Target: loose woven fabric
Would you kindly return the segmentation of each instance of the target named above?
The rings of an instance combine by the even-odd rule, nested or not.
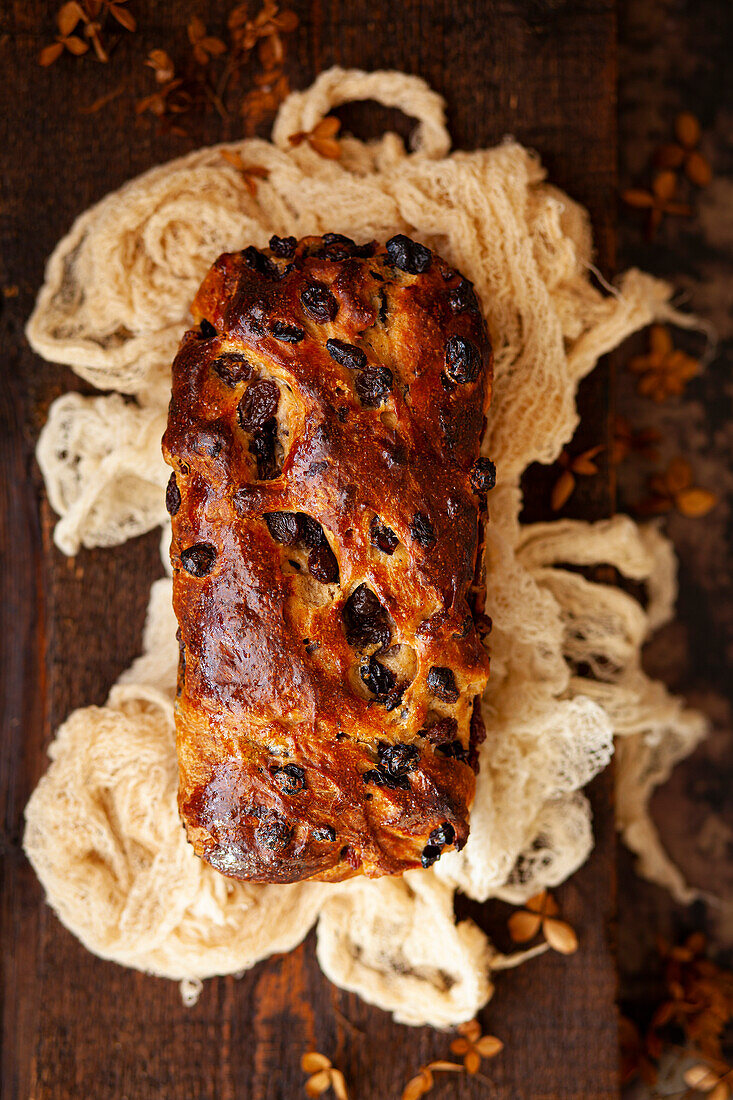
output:
[[[504,965],[476,925],[453,921],[453,889],[480,900],[494,895],[516,903],[563,880],[583,862],[592,846],[589,806],[580,789],[609,761],[617,737],[620,824],[648,874],[686,896],[687,887],[664,855],[646,810],[650,790],[703,733],[703,721],[640,671],[640,645],[672,613],[675,585],[672,551],[655,528],[640,529],[624,516],[594,524],[569,521],[520,526],[520,475],[532,461],[553,462],[576,427],[575,388],[603,354],[653,319],[674,319],[667,286],[631,270],[609,294],[597,288],[591,276],[591,243],[587,212],[546,182],[538,157],[511,141],[489,150],[450,154],[442,100],[415,76],[331,69],[282,105],[269,143],[257,139],[201,150],[144,174],[84,213],[53,252],[28,332],[33,348],[111,394],[90,398],[68,394],[55,401],[38,445],[38,458],[58,520],[55,541],[69,555],[83,546],[112,546],[163,523],[164,561],[167,553],[160,439],[165,423],[171,358],[188,321],[188,305],[209,265],[221,252],[266,243],[272,233],[300,236],[334,230],[363,241],[404,232],[434,248],[474,281],[495,349],[496,387],[483,451],[497,462],[498,487],[491,493],[487,559],[492,671],[483,706],[487,728],[469,841],[462,853],[448,853],[434,869],[397,879],[326,885],[257,886],[228,881],[196,858],[186,843],[175,805],[176,771],[172,713],[177,655],[169,578],[153,584],[142,655],[121,678],[105,706],[74,711],[50,747],[51,764],[27,806],[26,850],[59,917],[92,951],[121,963],[184,981],[189,1002],[205,976],[242,971],[270,953],[292,948],[318,919],[318,958],[329,978],[412,1024],[448,1025],[471,1018],[491,995],[491,970]],[[419,121],[411,153],[392,132],[370,145],[346,137],[341,161],[323,160],[305,144],[291,149],[287,135],[311,128],[337,104],[364,98],[399,107]],[[628,595],[567,568],[607,562],[647,589],[647,610]],[[225,147],[268,172],[253,196],[220,151]]]

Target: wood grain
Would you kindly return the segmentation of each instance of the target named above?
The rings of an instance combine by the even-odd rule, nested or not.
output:
[[[302,1096],[301,1052],[312,1046],[327,1053],[343,1068],[358,1100],[398,1097],[407,1078],[428,1058],[447,1055],[448,1036],[395,1025],[389,1016],[332,987],[317,969],[311,937],[293,954],[264,963],[242,978],[209,981],[195,1009],[183,1009],[176,985],[109,964],[89,955],[49,912],[20,848],[23,806],[45,765],[44,750],[57,726],[74,706],[103,701],[111,683],[138,651],[149,582],[161,573],[154,534],[115,550],[84,552],[68,561],[51,545],[52,521],[31,451],[50,400],[79,380],[31,355],[22,333],[49,252],[77,214],[127,178],[190,147],[175,136],[161,137],[132,111],[131,101],[151,91],[143,56],[154,46],[183,47],[186,17],[195,11],[222,31],[221,4],[133,1],[141,33],[121,41],[109,67],[65,57],[49,70],[40,70],[34,58],[53,34],[52,7],[37,0],[15,0],[0,13],[0,102],[11,105],[0,120],[4,163],[0,201],[1,285],[20,289],[3,303],[0,387],[1,526],[4,598],[0,606],[2,691],[3,1017],[2,1096],[22,1100],[193,1098],[273,1100]],[[422,0],[352,0],[348,3],[299,0],[301,23],[288,56],[292,85],[301,87],[326,66],[394,67],[423,75],[446,96],[456,146],[468,148],[493,143],[509,132],[539,150],[554,180],[591,208],[602,266],[612,265],[615,170],[615,6],[613,0]],[[551,955],[504,977],[482,1021],[507,1041],[507,1052],[486,1067],[489,1080],[450,1079],[435,1095],[609,1100],[616,1095],[615,977],[611,939],[614,856],[608,778],[593,787],[598,845],[590,863],[559,893],[563,908],[580,932],[583,950],[570,960]],[[584,390],[584,431],[595,443],[608,435],[608,378],[600,371]],[[599,479],[577,496],[582,515],[607,515],[611,505],[607,479]],[[502,906],[471,907],[483,927],[500,929],[506,920]],[[96,115],[78,111],[121,82],[127,90]],[[546,497],[541,476],[529,477],[530,515],[540,516]],[[216,141],[238,133],[236,118],[226,127],[214,116],[201,140]],[[342,113],[362,133],[376,118],[362,107]]]

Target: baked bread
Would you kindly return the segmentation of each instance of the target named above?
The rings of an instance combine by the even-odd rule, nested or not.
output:
[[[300,240],[273,237],[266,252],[251,247],[220,257],[209,271],[192,306],[196,328],[186,333],[175,361],[164,455],[173,469],[166,495],[172,523],[173,594],[181,652],[176,712],[180,811],[195,852],[226,875],[259,882],[337,881],[360,872],[376,877],[432,864],[444,850],[465,844],[482,728],[479,701],[487,680],[480,533],[494,466],[478,456],[491,387],[491,348],[472,286],[429,249],[400,234],[379,247],[328,234]]]

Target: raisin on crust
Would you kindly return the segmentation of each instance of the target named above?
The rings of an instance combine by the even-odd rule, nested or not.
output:
[[[191,307],[197,327],[186,333],[175,361],[164,455],[173,470],[166,498],[172,521],[173,589],[181,652],[176,713],[180,811],[194,850],[225,875],[260,882],[337,881],[359,873],[377,877],[433,864],[445,849],[465,845],[482,729],[479,702],[489,674],[485,650],[480,532],[486,507],[487,461],[476,464],[491,390],[491,348],[471,285],[432,251],[400,234],[381,246],[328,234],[304,239],[273,238],[267,251],[250,248],[220,257],[209,271]]]

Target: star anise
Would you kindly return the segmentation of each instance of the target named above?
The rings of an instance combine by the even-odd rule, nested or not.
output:
[[[452,1041],[450,1048],[453,1053],[463,1057],[464,1066],[467,1072],[472,1075],[479,1071],[482,1058],[492,1058],[498,1055],[503,1049],[504,1045],[502,1041],[493,1035],[482,1035],[479,1022],[475,1019],[457,1026],[461,1037]]]
[[[302,131],[289,135],[288,140],[294,148],[306,141],[313,150],[321,156],[328,159],[337,159],[341,157],[342,151],[336,137],[341,125],[340,121],[333,116],[328,116],[320,121],[311,131]]]
[[[674,126],[676,141],[662,145],[655,154],[655,162],[660,168],[677,170],[681,168],[689,180],[698,187],[706,187],[712,179],[712,169],[709,163],[697,148],[701,135],[700,123],[695,116],[688,112],[683,112],[677,116]]]
[[[628,364],[629,371],[641,375],[637,384],[637,391],[640,395],[650,397],[657,403],[662,403],[667,397],[682,395],[688,382],[699,373],[701,368],[699,361],[673,345],[672,339],[667,328],[661,325],[652,325],[649,334],[649,347],[646,354],[632,357]]]
[[[551,495],[551,507],[553,511],[558,511],[565,505],[575,490],[577,476],[591,476],[598,473],[598,468],[593,459],[604,450],[604,445],[597,445],[573,457],[565,449],[557,460],[563,471],[554,486]]]
[[[692,210],[689,204],[678,202],[675,198],[677,186],[677,177],[672,170],[663,170],[656,175],[648,192],[642,189],[626,189],[621,196],[624,202],[631,207],[647,211],[647,236],[652,239],[665,216],[691,216]]]
[[[269,175],[268,170],[262,166],[258,165],[246,165],[243,161],[240,153],[236,151],[226,150],[221,150],[221,155],[223,159],[238,171],[245,185],[252,196],[256,196],[257,188],[257,181],[261,179],[266,179]]]
[[[435,1083],[434,1072],[461,1072],[463,1068],[460,1064],[438,1060],[429,1063],[420,1069],[419,1073],[409,1080],[402,1093],[401,1100],[418,1100],[433,1088]]]
[[[659,460],[659,453],[656,446],[662,439],[661,433],[652,428],[645,428],[635,429],[627,419],[619,414],[615,418],[613,440],[611,454],[611,463],[617,466],[632,454],[636,454],[645,459],[655,462]]]
[[[315,1052],[310,1052],[303,1055],[301,1061],[301,1066],[304,1072],[310,1074],[305,1086],[305,1091],[308,1097],[316,1098],[331,1088],[338,1100],[348,1100],[348,1094],[343,1073],[332,1065],[331,1060],[321,1053]]]
[[[638,505],[637,511],[643,515],[660,515],[675,508],[682,515],[688,518],[698,518],[707,514],[718,502],[717,496],[712,492],[693,484],[693,473],[689,462],[680,456],[672,460],[664,472],[655,474],[649,478],[649,496]]]
[[[571,954],[577,950],[578,942],[576,934],[568,923],[558,918],[559,907],[550,893],[546,890],[528,900],[523,908],[513,913],[508,922],[510,936],[514,942],[523,943],[533,939],[541,930],[547,943],[552,949],[564,954]]]

